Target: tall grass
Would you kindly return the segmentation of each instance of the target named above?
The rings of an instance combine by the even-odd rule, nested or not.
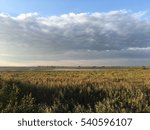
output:
[[[150,112],[150,69],[130,69],[128,70],[114,70],[92,71],[66,72],[59,71],[51,72],[0,72],[0,112]]]

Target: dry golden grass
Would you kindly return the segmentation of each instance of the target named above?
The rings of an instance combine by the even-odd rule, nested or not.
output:
[[[150,69],[129,69],[127,70],[112,70],[90,71],[65,71],[43,72],[0,72],[0,111],[3,112],[150,112]]]

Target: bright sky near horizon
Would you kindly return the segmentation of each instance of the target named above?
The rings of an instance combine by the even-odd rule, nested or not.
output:
[[[134,65],[132,66],[141,65],[145,65],[150,66],[150,0],[76,0],[4,0],[0,0],[0,66],[15,66],[48,65]]]

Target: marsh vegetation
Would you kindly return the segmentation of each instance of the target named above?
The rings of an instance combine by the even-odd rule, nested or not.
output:
[[[0,72],[0,112],[58,112],[108,112],[145,112],[150,112],[150,69],[134,69],[118,70],[88,71],[62,71],[40,72]]]

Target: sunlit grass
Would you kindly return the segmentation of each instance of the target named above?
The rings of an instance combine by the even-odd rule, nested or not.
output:
[[[86,71],[68,72],[64,71],[44,72],[0,72],[0,112],[150,112],[150,69],[130,69],[128,70],[113,70],[91,71]]]

